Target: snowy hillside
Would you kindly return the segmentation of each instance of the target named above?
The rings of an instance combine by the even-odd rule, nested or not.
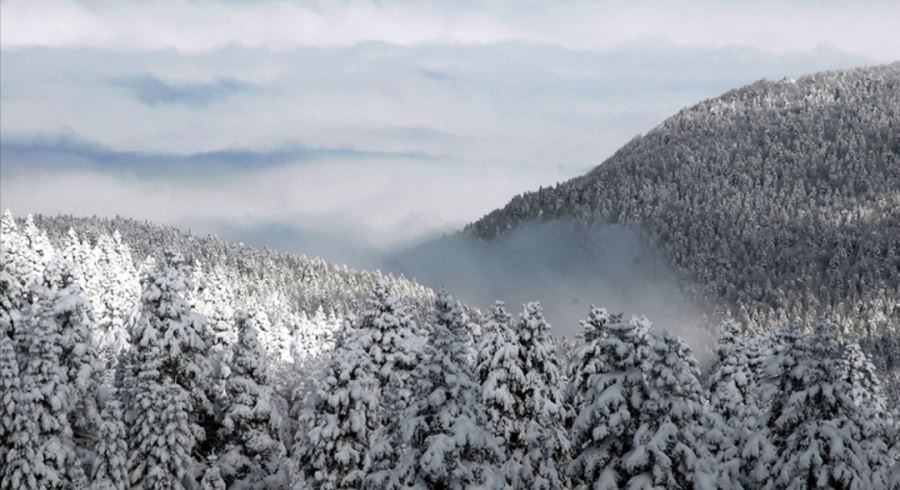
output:
[[[515,317],[499,302],[487,315],[475,314],[443,292],[431,301],[421,286],[375,274],[339,272],[347,277],[372,278],[363,300],[350,299],[364,290],[362,285],[337,298],[346,310],[341,318],[321,304],[310,315],[288,294],[316,288],[316,281],[281,289],[272,280],[292,274],[271,268],[279,261],[307,264],[306,259],[225,244],[150,225],[132,226],[129,237],[165,236],[169,239],[144,241],[149,258],[138,263],[120,233],[107,234],[105,225],[60,234],[58,224],[103,222],[50,219],[53,241],[29,217],[19,225],[7,212],[0,233],[0,488],[195,489],[328,489],[475,488],[500,489],[635,488],[700,489],[799,488],[818,487],[893,490],[900,481],[897,403],[888,397],[867,354],[823,324],[808,336],[797,328],[758,333],[733,321],[723,323],[711,366],[704,374],[685,341],[655,328],[644,317],[627,317],[590,306],[577,339],[559,344],[538,303],[526,303]],[[189,261],[176,250],[180,247],[195,258]]]
[[[189,260],[199,262],[207,273],[213,270],[219,282],[227,282],[241,302],[246,297],[263,302],[274,295],[289,309],[310,314],[321,308],[339,313],[360,305],[381,274],[377,272],[351,269],[343,265],[332,264],[321,259],[263,248],[256,248],[228,242],[211,235],[200,236],[177,228],[122,218],[83,218],[67,216],[37,216],[33,218],[35,225],[46,233],[51,242],[59,248],[67,247],[72,238],[68,234],[71,228],[85,244],[97,245],[109,240],[117,233],[122,244],[126,245],[135,264],[143,262],[148,256],[161,257],[166,250],[177,252]],[[404,278],[388,275],[384,277],[398,294],[417,304],[429,304],[435,297],[431,289]]]
[[[883,369],[900,366],[900,130],[900,64],[816,74],[793,80],[761,81],[682,110],[645,135],[636,138],[588,174],[560,184],[515,197],[506,205],[467,227],[469,233],[489,240],[504,235],[530,221],[574,220],[595,228],[610,223],[631,225],[642,231],[689,283],[697,284],[696,297],[726,307],[736,319],[756,329],[795,325],[809,330],[823,320],[835,325],[842,336],[861,341]]]
[[[73,278],[89,303],[94,322],[92,335],[109,376],[115,367],[118,358],[131,342],[126,326],[136,312],[141,293],[140,278],[167,254],[176,254],[191,264],[189,301],[197,313],[204,315],[216,336],[229,345],[236,341],[238,332],[232,320],[238,308],[249,312],[258,324],[260,344],[267,353],[269,369],[277,374],[289,364],[316,362],[333,347],[335,332],[343,321],[344,315],[360,306],[376,282],[383,280],[412,305],[417,315],[433,301],[433,291],[404,279],[333,265],[318,259],[227,243],[212,236],[200,237],[174,228],[122,219],[113,219],[29,216],[17,223],[8,211],[3,216],[4,240],[8,242],[7,250],[26,249],[40,269],[54,260],[67,260],[72,266]]]

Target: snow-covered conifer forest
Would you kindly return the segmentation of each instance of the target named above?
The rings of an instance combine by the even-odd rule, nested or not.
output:
[[[468,227],[466,232],[488,241],[529,220],[575,218],[588,227],[603,223],[634,225],[671,260],[695,299],[714,306],[709,316],[715,342],[708,352],[695,352],[660,319],[586,304],[576,338],[557,337],[538,301],[479,309],[402,276],[337,266],[318,259],[199,236],[171,227],[125,219],[3,214],[0,224],[0,490],[25,489],[291,489],[699,489],[900,489],[900,407],[898,386],[900,263],[900,62],[890,65],[752,85],[682,111],[581,178],[522,196]]]

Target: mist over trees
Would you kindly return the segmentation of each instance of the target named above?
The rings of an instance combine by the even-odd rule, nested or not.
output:
[[[2,219],[0,349],[0,480],[2,488],[190,489],[535,488],[851,488],[894,489],[898,483],[898,414],[866,352],[825,322],[808,334],[790,324],[774,333],[733,320],[723,323],[712,363],[704,373],[684,340],[657,329],[644,317],[627,317],[591,306],[575,340],[555,338],[538,302],[511,314],[501,302],[485,313],[457,302],[445,293],[423,299],[421,287],[377,274],[361,302],[348,301],[341,316],[288,299],[293,283],[247,291],[228,261],[188,259],[175,248],[135,262],[131,246],[116,233],[84,241],[75,228],[56,243],[29,218],[18,224],[7,212]],[[234,248],[244,254],[266,253]],[[356,298],[353,288],[342,298]]]

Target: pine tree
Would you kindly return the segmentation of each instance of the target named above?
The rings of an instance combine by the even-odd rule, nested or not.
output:
[[[682,340],[664,332],[653,332],[646,377],[649,389],[640,414],[640,424],[633,438],[633,446],[623,459],[623,466],[631,475],[627,482],[628,488],[664,488],[668,489],[715,488],[714,476],[706,465],[706,456],[701,442],[700,425],[704,408],[703,392],[699,380],[699,368],[688,347]]]
[[[380,427],[379,386],[370,358],[358,340],[358,333],[348,322],[328,365],[321,382],[311,397],[310,403],[302,413],[294,451],[295,464],[299,472],[293,486],[295,490],[314,489],[331,490],[360,488],[369,470],[369,446],[376,430]]]
[[[165,260],[146,276],[141,299],[141,313],[136,319],[136,324],[131,327],[131,336],[135,344],[141,340],[145,331],[158,335],[160,357],[156,359],[136,359],[140,363],[158,364],[160,373],[179,385],[190,395],[195,414],[193,420],[200,421],[204,415],[212,413],[212,405],[207,397],[210,367],[206,355],[207,347],[201,335],[205,330],[205,318],[194,310],[187,299],[187,295],[193,286],[190,280],[191,268],[179,254],[167,253]]]
[[[518,429],[515,423],[517,416],[514,391],[518,383],[524,382],[524,374],[518,364],[519,354],[519,345],[512,324],[512,319],[502,302],[497,302],[493,307],[490,318],[484,326],[482,339],[479,345],[478,362],[475,373],[482,388],[482,399],[488,415],[489,429],[501,442],[504,447],[509,447]]]
[[[202,317],[193,312],[184,294],[190,290],[190,271],[180,256],[171,253],[145,276],[140,313],[130,327],[134,347],[127,353],[120,377],[125,399],[129,401],[124,418],[128,433],[130,483],[144,488],[180,488],[193,480],[193,473],[197,465],[192,453],[206,436],[203,423],[212,415],[211,404],[207,398],[208,363],[204,355],[206,348],[197,331],[204,329]]]
[[[221,476],[230,488],[257,488],[269,477],[275,475],[285,455],[284,447],[277,437],[277,431],[281,423],[280,416],[276,410],[273,391],[269,385],[262,350],[257,339],[258,331],[256,319],[239,309],[235,314],[235,323],[238,330],[238,341],[235,347],[230,376],[227,382],[227,397],[228,403],[219,437],[225,447],[225,452],[218,460],[217,464],[221,471]]]
[[[775,443],[773,418],[771,416],[773,404],[782,394],[792,392],[789,374],[799,365],[803,350],[804,341],[800,332],[794,329],[782,328],[774,335],[770,352],[764,359],[759,367],[760,377],[753,398],[754,404],[757,408],[757,418],[746,417],[743,425],[744,429],[741,442],[741,469],[742,483],[745,488],[757,488],[769,480],[774,471],[774,466],[779,456],[779,450]],[[760,348],[760,353],[768,350]]]
[[[484,428],[486,414],[481,403],[479,389],[468,361],[469,357],[466,338],[468,322],[460,305],[445,293],[437,297],[429,342],[426,346],[423,361],[415,371],[415,399],[404,415],[402,427],[404,447],[408,448],[401,457],[394,478],[405,488],[437,488],[460,490],[470,488],[496,488],[504,482],[504,477],[493,469],[502,458],[502,452],[493,435]]]
[[[129,487],[128,464],[128,449],[125,430],[123,423],[121,405],[115,394],[111,394],[102,411],[102,421],[99,427],[97,451],[91,475],[92,475],[91,490],[124,490]]]
[[[418,361],[422,340],[416,335],[417,327],[398,297],[392,293],[387,281],[379,279],[371,295],[366,301],[365,311],[354,321],[354,329],[361,345],[367,350],[374,367],[379,384],[385,392],[388,415],[395,415],[404,408],[410,396],[410,389],[408,383],[412,370]]]
[[[587,486],[598,490],[618,488],[628,482],[635,473],[627,468],[624,462],[630,451],[638,429],[645,400],[649,397],[649,388],[645,379],[645,366],[650,355],[649,334],[649,322],[634,317],[627,321],[608,322],[604,327],[605,334],[599,338],[599,364],[604,370],[590,377],[582,406],[578,411],[572,427],[572,462],[568,468],[574,484]]]
[[[567,427],[571,429],[577,409],[581,407],[584,401],[583,395],[587,392],[590,378],[603,369],[600,363],[600,340],[604,334],[604,328],[608,322],[621,322],[621,315],[610,315],[606,309],[590,305],[588,319],[580,321],[583,331],[581,336],[582,344],[574,350],[568,369],[568,384],[566,388],[566,401],[569,412],[568,414]]]
[[[844,345],[844,354],[845,380],[851,387],[851,396],[857,407],[868,412],[867,417],[879,422],[874,428],[882,427],[879,431],[882,435],[886,429],[882,428],[891,424],[892,418],[887,406],[886,396],[882,384],[874,366],[868,357],[857,343],[855,342]]]
[[[103,234],[98,238],[94,253],[93,273],[95,291],[93,305],[97,322],[96,331],[96,343],[108,370],[112,369],[120,352],[128,346],[128,329],[127,322],[132,310],[140,300],[141,286],[128,247],[122,243],[117,231],[111,236]],[[181,272],[188,275],[189,271],[185,270]]]
[[[717,342],[713,364],[710,369],[708,384],[711,408],[723,418],[725,422],[729,425],[743,416],[743,411],[747,404],[752,402],[752,395],[751,391],[756,383],[746,355],[746,339],[743,334],[741,325],[733,320],[727,320],[722,324],[719,338]]]
[[[22,428],[16,426],[17,406],[17,401],[22,396],[19,375],[19,370],[12,339],[4,335],[0,335],[0,480],[5,480],[7,476],[5,470],[7,463],[6,453],[12,448],[17,431]]]
[[[48,488],[63,488],[86,485],[86,480],[82,464],[77,456],[70,419],[75,407],[74,391],[69,381],[67,370],[63,365],[64,339],[60,330],[67,321],[66,317],[69,297],[58,297],[52,286],[34,282],[31,286],[30,296],[34,298],[27,311],[21,328],[17,330],[17,346],[20,353],[21,396],[17,405],[17,413],[23,419],[19,423],[24,427],[36,427],[35,438],[35,460],[28,463],[36,465],[34,471],[38,484]],[[24,407],[31,407],[26,414]]]
[[[159,373],[152,369],[141,369],[138,379],[141,385],[130,405],[135,411],[128,430],[129,450],[128,464],[130,487],[145,490],[177,490],[194,488],[196,464],[191,454],[196,444],[195,430],[190,420],[191,410],[191,398],[185,389],[166,376],[159,380]]]
[[[42,307],[58,326],[61,344],[61,354],[60,361],[65,371],[70,391],[71,404],[69,415],[69,420],[76,446],[80,453],[89,452],[93,446],[93,439],[100,422],[100,415],[97,408],[96,397],[100,382],[101,366],[95,351],[91,337],[93,320],[90,315],[89,305],[76,281],[74,270],[68,261],[54,259],[47,264],[44,275],[44,297],[39,300],[45,303]]]
[[[390,474],[398,462],[399,426],[399,416],[408,406],[411,396],[411,373],[419,358],[422,340],[417,334],[417,326],[397,297],[391,292],[388,282],[382,278],[376,284],[363,312],[354,322],[354,331],[372,366],[382,397],[380,404],[383,414],[375,419],[383,423],[376,430],[370,449],[370,469],[366,478],[366,487],[382,489],[390,487]]]
[[[845,371],[839,345],[825,326],[819,326],[810,342],[798,343],[797,362],[792,369],[782,371],[781,389],[774,398],[768,418],[769,436],[779,455],[763,483],[770,488],[827,488],[840,489],[863,488],[886,488],[887,446],[882,440],[877,448],[863,444],[871,422],[853,401],[851,388],[842,377]],[[880,455],[871,454],[871,450],[881,451]]]
[[[738,490],[742,489],[741,462],[741,442],[747,438],[748,421],[755,421],[759,416],[754,390],[758,382],[758,371],[751,367],[751,361],[748,357],[748,340],[741,325],[733,320],[726,320],[721,326],[720,333],[715,350],[713,362],[707,382],[710,399],[709,407],[703,421],[703,438],[718,470],[717,481],[718,488]]]
[[[19,233],[17,224],[9,209],[6,209],[0,217],[0,244],[11,250],[17,250],[15,243],[21,240]]]
[[[550,325],[544,319],[540,305],[536,303],[528,303],[524,307],[517,323],[516,336],[519,346],[519,367],[524,375],[523,383],[516,387],[515,393],[519,399],[517,416],[518,431],[510,446],[511,480],[514,486],[521,488],[550,489],[567,487],[567,478],[565,471],[569,448],[569,442],[565,429],[566,410],[560,388],[563,383],[554,344],[549,334]]]
[[[6,210],[0,220],[0,383],[3,390],[0,394],[0,466],[0,490],[39,489],[39,469],[35,464],[40,444],[39,429],[35,404],[36,395],[31,392],[32,384],[23,387],[23,373],[16,355],[17,351],[23,352],[30,342],[26,335],[31,327],[23,324],[29,320],[30,299],[25,298],[34,274],[33,268],[26,267],[23,257],[25,244],[10,212]]]
[[[215,353],[230,354],[231,347],[237,340],[237,334],[234,330],[233,320],[235,311],[233,306],[236,302],[234,289],[230,283],[224,269],[220,266],[212,267],[207,275],[203,268],[198,265],[194,268],[196,290],[192,295],[192,303],[196,310],[207,318],[207,328],[209,329],[210,347]],[[227,362],[231,361],[226,357],[222,361]]]
[[[843,345],[843,380],[850,388],[850,396],[859,412],[862,422],[863,438],[861,444],[870,466],[882,470],[882,474],[873,475],[873,480],[877,483],[883,481],[887,487],[890,480],[889,470],[890,462],[894,460],[888,456],[893,452],[896,457],[900,457],[896,452],[900,447],[891,449],[890,442],[900,440],[900,433],[897,429],[898,422],[887,407],[886,394],[873,364],[857,343]],[[900,479],[895,483],[900,488]]]
[[[6,223],[8,212],[3,216],[2,227],[2,240],[0,240],[0,336],[15,337],[15,325],[20,321],[22,301],[22,287],[21,280],[22,274],[19,270],[19,265],[15,259],[15,253],[14,248],[17,242],[14,238],[16,234],[14,221],[9,217],[10,223]]]
[[[33,217],[29,214],[26,218],[25,222],[22,227],[20,236],[22,241],[20,251],[22,260],[26,265],[25,273],[27,274],[26,281],[31,280],[40,280],[44,267],[54,257],[54,250],[50,241],[46,234],[38,228],[33,221]]]
[[[24,311],[30,301],[28,297],[31,283],[39,279],[35,265],[27,260],[26,242],[19,232],[16,223],[7,209],[0,220],[0,335],[15,337],[17,324],[23,320]]]
[[[0,366],[4,388],[10,386],[11,390],[2,392],[4,437],[2,447],[3,459],[0,463],[0,490],[34,490],[46,488],[46,484],[41,479],[43,468],[38,467],[37,462],[41,443],[34,395],[24,391],[20,378],[12,340],[8,338],[0,338]]]

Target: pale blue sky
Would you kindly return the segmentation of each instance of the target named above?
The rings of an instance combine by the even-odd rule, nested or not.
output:
[[[147,2],[7,0],[0,4],[0,158],[2,169],[0,204],[18,213],[122,214],[350,261],[360,249],[392,247],[456,228],[502,204],[515,193],[571,178],[599,163],[636,134],[642,134],[682,107],[753,81],[899,59],[900,47],[894,23],[900,16],[899,2],[728,1],[408,2],[153,1]]]

